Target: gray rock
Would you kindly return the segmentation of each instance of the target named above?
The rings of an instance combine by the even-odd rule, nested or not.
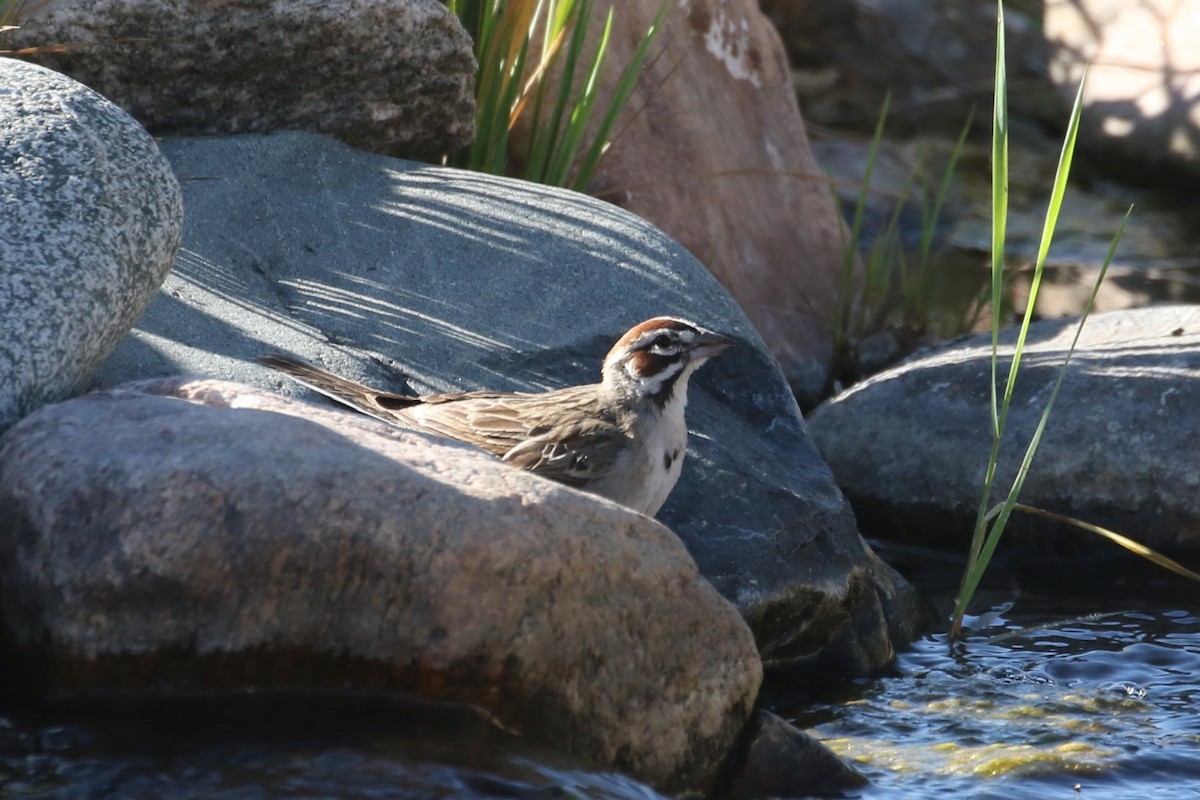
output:
[[[84,387],[143,310],[170,269],[180,242],[183,212],[179,184],[151,138],[122,110],[77,82],[46,69],[7,58],[0,58],[0,205],[4,210],[0,249],[0,432],[42,404],[59,400]]]
[[[885,97],[890,93],[889,131],[928,136],[933,133],[956,137],[974,107],[976,124],[984,120],[993,100],[996,3],[992,0],[867,0],[847,3],[842,0],[760,0],[764,12],[778,26],[793,65],[796,86],[807,120],[823,125],[871,131],[879,117]],[[1043,36],[1040,3],[1005,3],[1009,95],[1021,100],[1012,104],[1012,114],[1062,126],[1058,97],[1046,74],[1047,46]]]
[[[188,135],[298,129],[327,133],[366,150],[430,159],[468,144],[474,133],[474,62],[471,41],[454,15],[438,0],[339,0],[299,4],[286,0],[231,0],[227,2],[191,2],[187,0],[74,0],[68,3],[34,3],[22,17],[20,30],[9,35],[15,48],[64,42],[89,46],[38,52],[30,57],[78,79],[122,106],[156,134]]]
[[[1200,308],[1182,305],[1098,314],[1089,318],[1021,496],[1022,502],[1115,529],[1156,549],[1198,548],[1200,476],[1194,455],[1200,450],[1200,424],[1191,419],[1200,405]],[[970,535],[990,447],[989,408],[990,334],[952,344],[873,377],[825,403],[809,420],[812,435],[856,509],[865,532],[882,537],[965,547]],[[1076,319],[1042,321],[1032,326],[1006,427],[1006,448],[999,463],[994,501],[1002,501],[1035,429],[1075,329]],[[1007,535],[1033,556],[1112,546],[1092,535],[1015,514]],[[1009,330],[1002,338],[1002,383],[1015,334]]]
[[[295,385],[248,362],[267,350],[286,350],[378,387],[421,392],[470,389],[535,390],[596,381],[604,353],[630,325],[657,314],[678,314],[737,337],[743,344],[704,367],[691,381],[688,417],[693,434],[682,481],[658,516],[681,536],[706,577],[742,610],[767,658],[779,662],[827,653],[853,671],[866,672],[891,659],[895,647],[910,639],[918,619],[913,589],[875,557],[859,537],[848,505],[813,447],[779,368],[740,311],[706,270],[674,242],[632,215],[583,195],[506,179],[420,165],[359,153],[313,135],[283,135],[167,141],[163,146],[179,175],[207,177],[184,183],[188,213],[183,255],[170,281],[100,377],[103,384],[190,371],[297,393]]]
[[[740,761],[723,795],[734,800],[754,800],[771,797],[790,798],[820,796],[841,796],[846,792],[861,788],[868,783],[866,777],[840,760],[838,756],[823,743],[772,713],[759,710],[746,728],[744,751],[740,754]]]
[[[49,406],[21,421],[0,442],[0,605],[6,643],[20,649],[20,662],[59,691],[124,688],[217,689],[249,686],[394,690],[479,706],[515,733],[585,756],[670,790],[707,788],[750,712],[763,673],[752,635],[734,608],[699,575],[694,562],[669,529],[637,513],[504,465],[472,448],[229,383],[178,379],[138,384]]]

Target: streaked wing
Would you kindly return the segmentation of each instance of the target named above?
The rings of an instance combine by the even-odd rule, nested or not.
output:
[[[427,405],[448,408],[459,401],[466,400],[490,401],[525,395],[487,391],[441,394],[418,397],[377,390],[304,361],[287,355],[273,353],[256,358],[257,363],[283,373],[302,385],[348,407],[389,423],[412,428],[428,428],[451,438],[464,438],[454,425],[426,425],[420,415],[413,415],[410,411]],[[502,455],[513,443],[506,437],[504,447],[495,454]],[[448,418],[456,415],[452,413],[443,415]]]
[[[595,386],[572,387],[542,394],[479,391],[415,397],[379,391],[298,359],[277,353],[258,358],[258,363],[281,372],[301,384],[340,403],[388,423],[432,433],[472,444],[496,455],[512,465],[577,487],[590,483],[598,473],[603,475],[613,464],[623,432],[610,415],[603,412]],[[564,418],[574,418],[574,423],[560,424]]]
[[[565,429],[560,428],[523,441],[503,456],[504,462],[574,487],[583,487],[609,472],[615,461],[620,439],[623,435],[617,426],[594,420],[588,420]]]
[[[510,452],[524,443],[547,435],[566,414],[574,413],[578,419],[600,423],[594,387],[571,387],[543,394],[473,392],[456,395],[441,395],[424,398],[420,405],[405,409],[404,414],[421,429],[469,442],[511,462]]]

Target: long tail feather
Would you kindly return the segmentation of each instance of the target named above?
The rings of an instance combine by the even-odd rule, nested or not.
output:
[[[279,353],[270,353],[255,359],[259,364],[282,373],[298,383],[341,404],[385,422],[410,427],[394,410],[421,402],[418,398],[379,391],[357,382],[340,376],[302,360]]]

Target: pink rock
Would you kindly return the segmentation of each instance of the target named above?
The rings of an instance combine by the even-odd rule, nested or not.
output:
[[[510,467],[476,449],[230,383],[171,379],[142,383],[44,408],[12,428],[0,443],[0,602],[4,640],[21,654],[14,668],[42,663],[47,669],[29,677],[51,690],[288,688],[390,691],[481,707],[506,728],[671,790],[707,788],[750,712],[763,673],[753,636],[735,609],[702,577],[681,542],[665,527],[645,516]]]
[[[588,190],[644,217],[679,241],[710,269],[743,308],[782,365],[803,406],[817,397],[826,386],[832,353],[829,324],[842,257],[842,225],[828,185],[812,156],[780,39],[753,0],[694,0],[673,7],[651,53],[659,52],[633,92],[628,118]],[[614,82],[658,9],[658,0],[618,4],[608,79]],[[598,18],[610,3],[597,3]]]

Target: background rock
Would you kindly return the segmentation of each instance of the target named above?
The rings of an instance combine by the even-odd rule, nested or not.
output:
[[[247,362],[266,351],[284,349],[381,388],[423,392],[467,389],[534,390],[596,381],[602,356],[629,326],[659,313],[688,317],[740,339],[739,347],[706,365],[690,383],[688,418],[693,433],[683,477],[659,517],[681,536],[704,574],[746,617],[765,657],[778,662],[827,654],[852,673],[876,669],[911,637],[919,619],[913,589],[875,557],[857,534],[852,513],[812,445],[785,381],[752,327],[712,277],[679,246],[640,219],[583,195],[501,178],[425,166],[359,153],[314,135],[285,135],[166,141],[163,148],[180,175],[206,177],[184,183],[188,212],[184,253],[162,292],[99,378],[104,385],[188,371],[299,393],[294,383]]]
[[[1200,307],[1176,306],[1097,314],[1089,318],[1021,496],[1022,502],[1114,529],[1156,549],[1197,549],[1200,526],[1200,474],[1193,455],[1200,449],[1200,424],[1191,419],[1200,402]],[[813,436],[854,506],[865,533],[888,538],[965,548],[969,541],[990,445],[988,385],[991,334],[945,346],[871,378],[823,405],[809,420]],[[1051,320],[1033,324],[1006,427],[1006,446],[997,469],[997,503],[1008,489],[1044,407],[1075,328],[1075,320]],[[1017,513],[1005,535],[1030,557],[1115,547],[1092,535]],[[1002,381],[1016,331],[1004,332]]]
[[[1084,67],[1088,66],[1080,141],[1098,152],[1120,156],[1128,162],[1127,171],[1145,180],[1145,168],[1155,169],[1158,175],[1178,180],[1180,167],[1194,180],[1200,172],[1200,52],[1194,45],[1200,26],[1200,3],[1190,0],[1141,0],[1135,3],[1124,0],[1062,0],[1045,3],[1045,34],[1053,49],[1050,73],[1068,109],[1075,98]]]
[[[182,232],[182,205],[179,185],[151,138],[122,110],[77,82],[46,69],[6,58],[0,60],[0,205],[5,210],[0,245],[0,432],[43,403],[59,400],[84,387],[148,303],[172,265]]]
[[[813,159],[778,35],[753,0],[695,0],[673,5],[645,71],[631,97],[627,120],[598,170],[588,192],[616,203],[655,224],[701,260],[738,302],[779,361],[801,404],[807,407],[819,400],[829,383],[832,353],[829,319],[843,258],[841,222],[826,180]],[[598,3],[597,16],[610,4],[617,9],[607,81],[613,87],[657,11],[659,0],[642,0],[636,3]]]
[[[483,707],[507,728],[672,790],[706,788],[750,713],[762,675],[753,637],[736,611],[703,579],[678,539],[666,528],[638,514],[517,470],[466,446],[403,431],[361,416],[317,408],[233,384],[176,380],[95,394],[43,409],[16,425],[0,443],[0,601],[5,641],[51,690],[134,688],[197,689],[322,687],[396,690]]]
[[[69,2],[33,3],[10,40],[15,48],[64,43],[89,45],[29,56],[85,83],[126,109],[154,133],[185,135],[299,129],[327,133],[363,149],[429,159],[469,143],[474,131],[474,62],[469,38],[454,15],[439,0],[339,0],[299,4],[285,0],[223,0],[214,3],[185,0],[73,0]]]
[[[807,118],[821,125],[872,131],[879,117],[886,94],[891,93],[888,132],[903,135],[940,133],[955,138],[974,107],[977,127],[990,129],[996,33],[996,0],[857,0],[760,0],[764,13],[778,26],[793,65],[796,87]],[[1048,49],[1042,33],[1042,3],[1037,0],[1011,0],[1005,3],[1008,82],[1014,116],[1061,126],[1065,124],[1058,99],[1047,75]]]

